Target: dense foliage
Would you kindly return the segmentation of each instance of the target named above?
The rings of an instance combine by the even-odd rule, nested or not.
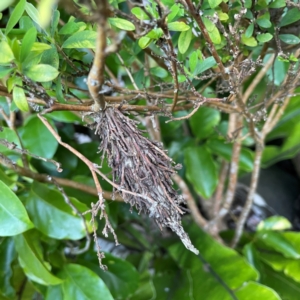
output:
[[[300,288],[300,236],[292,220],[270,213],[255,219],[254,203],[261,168],[267,168],[280,161],[294,159],[300,150],[299,46],[300,8],[298,1],[284,0],[177,0],[149,0],[135,1],[113,0],[55,1],[1,0],[0,8],[0,299],[179,299],[265,299],[298,299]],[[251,174],[242,203],[237,206],[238,177]]]

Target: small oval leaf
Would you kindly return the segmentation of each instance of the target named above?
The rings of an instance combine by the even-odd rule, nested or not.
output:
[[[11,189],[0,180],[0,218],[1,222],[0,231],[0,236],[13,236],[21,233],[34,227],[28,216],[24,206],[17,196],[11,191]]]

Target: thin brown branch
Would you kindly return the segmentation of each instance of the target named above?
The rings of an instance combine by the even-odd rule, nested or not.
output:
[[[106,39],[106,33],[107,29],[106,22],[108,8],[108,4],[106,0],[100,1],[102,2],[97,3],[99,7],[98,6],[99,11],[96,46],[95,55],[92,67],[88,76],[87,81],[88,88],[91,95],[95,103],[93,108],[95,110],[93,111],[104,110],[106,105],[104,96],[101,92],[102,86],[104,82],[105,59]]]
[[[49,183],[49,175],[40,173],[33,172],[33,171],[27,168],[19,166],[8,158],[1,154],[0,159],[0,164],[9,169],[14,170],[17,174],[21,176],[30,178],[36,181],[43,183]],[[91,195],[98,196],[96,188],[71,180],[53,176],[51,177],[59,184],[63,186],[72,188],[76,190],[82,191],[86,193]],[[107,199],[112,199],[113,197],[112,193],[107,191],[103,191],[103,196]],[[119,195],[115,195],[114,200],[123,202],[123,199]]]
[[[232,247],[236,247],[241,237],[243,231],[244,225],[250,212],[253,203],[254,195],[256,190],[259,177],[260,168],[261,164],[261,160],[263,151],[263,143],[261,142],[256,144],[256,148],[254,162],[254,166],[252,174],[250,186],[249,191],[246,202],[237,222],[236,227],[235,234],[231,244]]]

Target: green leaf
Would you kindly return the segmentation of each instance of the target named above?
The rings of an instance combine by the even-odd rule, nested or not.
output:
[[[242,256],[232,249],[218,243],[208,234],[201,230],[194,224],[190,224],[186,230],[191,239],[207,263],[203,263],[197,256],[193,255],[184,249],[184,246],[177,243],[168,248],[170,254],[174,259],[182,270],[189,270],[189,282],[193,282],[188,294],[190,295],[188,299],[203,299],[198,295],[205,295],[204,299],[224,299],[228,300],[234,298],[227,292],[229,288],[233,292],[242,287],[246,282],[258,279],[259,274]],[[228,289],[224,289],[224,283],[228,288]],[[216,281],[216,273],[219,279]],[[214,271],[214,274],[210,269],[211,267]],[[248,299],[261,299],[259,298],[250,298]],[[219,283],[221,279],[223,284]],[[238,298],[242,300],[247,298]],[[178,300],[183,298],[177,298]]]
[[[153,67],[155,68],[151,68],[150,71],[151,74],[156,76],[160,78],[164,78],[168,76],[168,72],[164,69],[161,67]]]
[[[267,230],[282,230],[291,229],[292,227],[290,221],[283,217],[279,216],[272,216],[260,222],[257,228],[258,231]]]
[[[0,41],[0,54],[1,52],[0,59],[0,64],[5,64],[10,62],[14,59],[14,55],[8,43],[4,40]]]
[[[199,50],[192,52],[192,53],[189,57],[189,66],[192,73],[194,73],[196,66],[198,62],[198,55],[197,51]]]
[[[190,29],[190,26],[189,26],[185,23],[181,21],[178,21],[174,22],[168,23],[168,29],[171,31],[180,31],[178,32],[186,31]]]
[[[220,112],[217,110],[212,108],[206,107],[200,107],[193,115],[189,120],[190,125],[193,133],[197,138],[202,139],[209,137],[214,130],[214,128],[220,121]]]
[[[6,76],[10,74],[14,69],[15,68],[7,68],[3,66],[0,66],[0,79],[2,79]]]
[[[288,10],[286,14],[283,16],[279,25],[279,27],[283,27],[293,23],[299,20],[300,20],[300,12],[298,8],[293,8],[289,10]]]
[[[209,5],[211,8],[215,8],[216,7],[221,3],[222,3],[223,0],[208,0]]]
[[[28,149],[31,152],[42,157],[48,158],[48,159],[52,158],[58,146],[58,144],[56,140],[49,131],[39,119],[38,117],[34,116],[24,125],[20,131],[21,136],[24,148]]]
[[[25,9],[27,13],[34,22],[38,25],[40,25],[40,18],[38,10],[30,3],[27,2],[25,6]]]
[[[227,21],[229,18],[228,14],[221,11],[217,11],[218,16],[221,22],[222,21]]]
[[[192,37],[192,31],[190,28],[189,30],[181,32],[179,36],[178,43],[178,49],[181,54],[184,54],[186,52],[190,45]]]
[[[216,139],[212,139],[208,140],[207,145],[211,150],[213,153],[218,155],[230,162],[231,161],[232,153],[232,149],[233,145],[231,144],[225,143],[225,141]],[[252,151],[248,149],[243,147],[241,151],[239,163],[239,167],[243,170],[247,172],[251,172],[253,168],[253,164],[254,156]]]
[[[23,205],[19,199],[11,190],[8,186],[6,186],[0,179],[0,220],[1,224],[0,229],[0,236],[13,236],[21,233],[34,227],[31,222]]]
[[[9,35],[8,34],[18,22],[23,14],[23,13],[25,9],[26,0],[20,0],[18,4],[17,4],[10,17],[6,26],[5,31],[5,35]]]
[[[292,34],[279,34],[279,39],[287,44],[294,45],[300,43],[300,39],[296,36]]]
[[[155,28],[153,29],[149,32],[147,33],[146,37],[153,39],[159,39],[163,34],[163,32],[161,28]]]
[[[57,239],[65,239],[78,240],[84,237],[86,233],[83,221],[80,216],[77,216],[70,206],[66,204],[62,195],[57,191],[49,189],[44,185],[37,183],[33,183],[32,188],[25,204],[32,221],[37,229],[47,236]],[[81,212],[88,211],[89,208],[84,204],[77,201],[76,199],[72,198],[71,201],[76,208]],[[91,232],[92,232],[91,224],[87,223],[90,217],[86,216],[86,221]]]
[[[107,266],[109,270],[105,271],[99,268],[99,264],[97,259],[93,253],[86,256],[80,262],[87,267],[96,273],[104,282],[115,299],[128,299],[129,296],[135,292],[138,287],[139,274],[134,267],[130,263],[125,260],[115,257],[109,253],[105,253],[105,257],[103,260],[103,264]]]
[[[186,174],[187,178],[194,188],[198,194],[207,199],[207,198],[211,197],[216,187],[218,182],[218,178],[217,171],[214,161],[210,153],[204,145],[199,147],[191,147],[184,150],[184,160],[186,168]]]
[[[247,46],[252,47],[253,47],[257,46],[257,42],[254,37],[247,38],[245,35],[246,34],[242,34],[241,38],[241,42]]]
[[[96,46],[96,38],[97,34],[95,31],[85,30],[86,31],[81,31],[76,33],[71,36],[63,43],[62,48],[95,48]]]
[[[69,300],[83,300],[81,299],[91,300],[98,299],[113,300],[113,297],[104,283],[96,274],[89,269],[80,265],[74,264],[69,264],[64,267],[62,272],[59,273],[59,276],[65,280],[62,285],[64,298],[62,299]]]
[[[56,121],[67,123],[81,123],[81,118],[77,115],[74,113],[70,111],[55,111],[48,115],[48,117]]]
[[[265,33],[263,34],[259,34],[255,37],[257,38],[258,42],[263,43],[270,41],[273,37],[273,35],[269,33]]]
[[[59,34],[62,35],[68,35],[75,34],[77,32],[82,31],[86,29],[86,24],[83,22],[70,22],[66,24],[59,30]]]
[[[270,21],[270,13],[267,13],[263,14],[264,15],[258,17],[256,21],[258,25],[262,28],[269,28],[273,25],[272,24]]]
[[[286,1],[284,0],[272,0],[274,1],[269,4],[269,8],[278,8],[285,7],[286,5]]]
[[[178,4],[174,4],[170,9],[170,12],[167,17],[167,22],[170,22],[176,17],[180,10],[180,8]]]
[[[252,36],[254,28],[254,24],[252,22],[248,27],[246,31],[245,32],[245,36],[246,38],[250,38]]]
[[[248,282],[235,293],[239,300],[240,299],[255,299],[274,300],[281,300],[280,296],[272,289],[259,283],[250,281],[251,282]]]
[[[21,49],[20,54],[20,60],[22,63],[29,54],[32,48],[37,36],[37,32],[35,28],[36,27],[33,27],[27,31],[22,41]]]
[[[50,273],[46,266],[46,264],[43,260],[41,256],[41,249],[39,249],[37,243],[34,243],[34,240],[32,238],[32,232],[26,232],[28,233],[18,235],[14,238],[16,249],[18,253],[19,257],[19,261],[22,268],[27,276],[32,280],[40,284],[45,285],[54,285],[59,284],[63,281]]]
[[[287,277],[283,272],[277,272],[275,271],[270,267],[266,264],[263,264],[263,268],[264,276],[262,276],[262,283],[272,288],[278,292],[282,298],[283,299],[298,299],[299,295],[300,288],[300,284],[296,282],[292,279]]]
[[[152,39],[145,36],[143,37],[141,37],[138,42],[138,44],[140,47],[140,48],[144,49],[148,47],[152,41]]]
[[[23,89],[24,88],[22,88],[15,86],[13,89],[13,100],[17,107],[22,111],[29,111],[29,107],[25,93]]]
[[[146,14],[144,10],[143,10],[139,7],[135,7],[131,9],[131,13],[135,15],[139,20],[148,20],[150,19],[148,15]]]
[[[35,42],[34,44],[33,42],[33,45],[31,49],[31,51],[42,52],[44,51],[53,48],[49,45],[44,43]]]
[[[59,67],[59,56],[56,47],[53,47],[53,48],[45,50],[42,54],[41,61],[40,59],[40,64],[49,65],[55,69],[57,70]]]
[[[34,81],[40,82],[44,82],[51,81],[57,77],[59,73],[57,69],[56,69],[50,65],[44,64],[40,64],[31,66],[27,69],[25,71],[26,76],[27,76]]]
[[[214,44],[220,44],[221,42],[221,36],[218,29],[214,23],[212,21],[205,17],[202,18],[202,19],[205,26],[208,32],[209,36]]]
[[[15,295],[16,293],[11,283],[13,275],[12,264],[15,259],[16,255],[16,253],[13,240],[12,238],[5,238],[0,244],[0,299],[2,294],[3,295],[10,299],[15,299]]]
[[[198,75],[215,66],[216,65],[216,61],[215,60],[212,56],[207,58],[202,61],[198,61],[197,65],[193,73],[194,75]]]
[[[300,257],[300,253],[280,232],[270,231],[263,231],[257,233],[256,236],[258,240],[264,243],[268,246],[281,253],[286,257],[288,258],[299,259]]]
[[[136,30],[135,29],[135,25],[131,22],[127,20],[120,18],[108,18],[109,22],[111,25],[123,30],[130,31]]]

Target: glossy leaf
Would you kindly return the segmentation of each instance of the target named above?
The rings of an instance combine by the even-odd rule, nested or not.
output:
[[[268,246],[281,253],[286,257],[289,258],[299,259],[300,257],[300,251],[297,251],[293,245],[279,232],[269,231],[263,231],[265,232],[261,232],[257,233],[257,238]]]
[[[192,37],[192,31],[190,28],[189,30],[181,32],[179,37],[178,44],[178,48],[180,53],[184,54],[186,52],[190,45]]]
[[[21,88],[17,86],[16,85],[13,89],[13,100],[17,107],[22,111],[29,111],[29,108],[26,96],[23,88]],[[20,82],[21,84],[21,79]]]
[[[28,69],[25,72],[28,77],[34,81],[40,82],[44,82],[51,81],[57,77],[59,73],[57,69],[56,69],[50,65],[42,64],[37,64],[39,65],[34,65],[32,66]]]
[[[23,13],[25,9],[26,0],[20,0],[19,2],[14,9],[14,10],[11,15],[6,26],[5,33],[5,35],[9,35],[8,34],[13,28],[17,23],[23,14]]]
[[[21,62],[23,62],[30,52],[36,39],[37,33],[35,27],[33,27],[27,31],[23,39],[21,47],[20,58]]]
[[[66,204],[63,197],[59,192],[50,189],[43,185],[38,183],[34,183],[28,198],[26,200],[26,208],[36,228],[47,236],[58,239],[66,239],[77,240],[84,237],[86,233],[83,221],[80,216],[77,216],[70,206]],[[71,198],[73,204],[80,212],[84,212],[89,209],[86,205],[79,202],[75,199]],[[91,225],[88,223],[89,219],[86,215],[86,221],[91,232],[92,230]]]
[[[170,22],[176,17],[180,10],[180,8],[178,4],[175,4],[170,8],[170,12],[167,17],[167,21]]]
[[[98,299],[113,300],[113,298],[107,287],[102,280],[93,272],[89,269],[80,265],[74,264],[69,264],[64,267],[62,271],[59,275],[64,281],[62,285],[63,291],[64,300],[83,300],[81,299],[91,300]]]
[[[282,230],[291,229],[292,227],[292,226],[289,220],[283,217],[279,216],[274,216],[267,218],[267,219],[260,222],[257,228],[258,231],[265,230]]]
[[[254,299],[275,300],[281,300],[280,296],[272,289],[256,282],[251,281],[247,283],[235,293],[239,300],[240,299],[246,300],[249,299]]]
[[[257,18],[257,24],[262,28],[269,28],[273,25],[272,24],[270,21],[270,13],[266,13],[262,15]]]
[[[109,23],[114,26],[120,29],[128,31],[132,31],[135,30],[135,25],[131,22],[127,20],[119,18],[109,18]]]
[[[223,0],[208,0],[208,2],[211,8],[214,8],[218,6]]]
[[[178,32],[186,31],[190,29],[190,25],[189,27],[186,23],[179,21],[181,22],[178,21],[174,22],[168,23],[168,29],[171,31],[180,31]]]
[[[205,26],[211,39],[214,44],[220,44],[221,42],[221,36],[218,29],[214,23],[212,21],[205,17],[202,18],[202,19]]]
[[[155,68],[151,68],[150,71],[151,74],[156,76],[160,78],[164,78],[168,76],[168,72],[164,69],[161,67],[153,67]]]
[[[300,20],[300,13],[299,9],[295,7],[287,11],[287,13],[283,16],[279,25],[280,27],[284,27],[285,26],[293,23],[299,20]]]
[[[258,277],[258,272],[241,256],[237,252],[230,248],[222,245],[217,242],[205,232],[201,230],[194,224],[190,224],[187,231],[191,239],[196,246],[207,263],[204,264],[198,257],[184,250],[184,246],[178,243],[169,247],[169,252],[181,269],[189,270],[190,279],[193,283],[191,287],[190,292],[194,299],[197,299],[197,295],[205,295],[205,299],[233,299],[228,292],[235,293],[232,291],[241,288],[246,282],[256,280]],[[211,267],[220,279],[220,280],[215,280],[215,275],[210,269]],[[228,288],[224,289],[224,284]],[[238,272],[239,276],[235,276]],[[221,285],[220,281],[224,282]]]
[[[203,139],[209,137],[214,130],[214,128],[220,121],[221,115],[220,117],[220,112],[214,109],[207,107],[200,107],[193,115],[189,120],[190,125],[193,133],[198,139]]]
[[[33,224],[32,224],[22,203],[17,196],[13,193],[9,187],[5,185],[1,180],[0,182],[0,218],[1,222],[0,231],[0,236],[12,236],[16,235],[33,228]]]
[[[186,176],[190,183],[192,183],[194,188],[202,197],[207,198],[211,197],[217,185],[218,179],[217,170],[210,152],[209,152],[205,146],[198,147],[191,147],[184,150],[184,159],[186,170]]]
[[[38,10],[30,3],[27,2],[25,6],[25,9],[27,13],[34,22],[38,25],[40,25],[39,22],[40,22],[40,18]]]
[[[76,48],[95,48],[96,44],[96,38],[97,34],[95,31],[85,30],[86,31],[81,31],[76,33],[72,35],[63,43],[62,48],[71,48],[69,49]]]
[[[134,293],[138,287],[139,275],[135,268],[131,264],[125,260],[115,257],[107,252],[102,262],[108,267],[108,271],[103,271],[99,266],[98,261],[93,252],[92,254],[84,258],[82,262],[83,264],[99,275],[106,285],[114,298],[115,299],[127,299],[130,295]]]
[[[230,162],[231,160],[232,153],[232,149],[233,145],[228,143],[226,143],[222,140],[214,139],[210,139],[207,143],[207,145],[212,152],[218,155],[219,155],[225,159]],[[248,149],[243,147],[241,151],[241,152],[239,160],[239,167],[243,170],[248,172],[252,171],[253,167],[254,156],[252,151]]]
[[[264,34],[260,34],[256,36],[256,37],[258,41],[258,42],[263,43],[270,41],[273,37],[273,35],[269,33],[262,33]]]
[[[242,43],[248,46],[253,47],[257,46],[257,42],[254,37],[251,37],[247,38],[245,34],[242,34],[241,39]]]
[[[150,44],[152,41],[152,39],[147,37],[141,37],[138,42],[139,46],[143,49],[147,48]]]
[[[1,295],[3,295],[11,299],[15,298],[15,290],[11,283],[12,277],[13,277],[13,273],[12,264],[15,259],[16,255],[16,252],[14,247],[14,243],[12,238],[5,238],[0,244],[0,298],[1,300]]]
[[[131,9],[132,14],[133,14],[140,20],[148,20],[150,19],[148,15],[139,7],[135,7]]]
[[[300,38],[295,35],[291,34],[279,34],[279,39],[287,44],[291,45],[295,45],[300,43]]]
[[[286,1],[284,0],[275,0],[269,4],[269,8],[278,8],[285,7],[286,5]]]
[[[5,40],[1,40],[3,41],[0,41],[0,54],[1,52],[0,58],[0,62],[1,64],[5,64],[10,62],[14,59],[14,55],[10,47],[6,41]]]
[[[45,285],[54,285],[59,284],[63,281],[52,274],[51,274],[47,267],[45,262],[40,255],[40,250],[35,242],[32,240],[30,232],[26,234],[17,235],[14,239],[16,248],[18,254],[20,263],[26,275],[32,280],[40,284]]]
[[[28,121],[22,129],[24,129],[20,133],[22,138],[24,147],[33,153],[42,157],[48,158],[52,158],[58,146],[58,144],[56,140],[49,131],[38,118],[39,117],[34,116]]]
[[[195,69],[193,73],[194,75],[198,75],[215,66],[216,64],[216,63],[215,59],[211,56],[201,61],[198,61]]]
[[[86,29],[86,24],[83,22],[70,22],[66,24],[59,30],[59,34],[63,35],[67,35],[74,34],[77,32],[82,31]]]
[[[252,22],[248,27],[245,32],[245,36],[246,38],[250,38],[252,36],[254,29],[254,25]]]
[[[189,66],[192,73],[194,73],[196,66],[198,62],[198,55],[197,51],[194,51],[189,57]]]

